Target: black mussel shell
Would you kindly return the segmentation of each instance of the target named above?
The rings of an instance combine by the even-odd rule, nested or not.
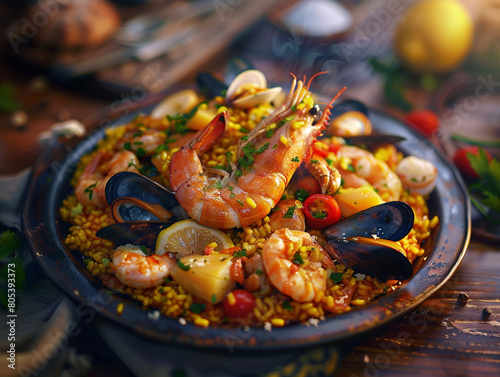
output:
[[[168,191],[165,187],[150,179],[137,173],[125,171],[126,172],[120,172],[112,176],[108,181],[105,190],[106,200],[110,203],[114,203],[117,199],[126,198],[134,198],[140,201],[154,205],[159,205],[172,213],[172,220],[178,220],[188,218],[187,214],[180,206],[172,193]],[[131,203],[128,205],[121,205],[119,209],[120,213],[121,221],[157,221],[161,220],[142,206],[135,206]]]
[[[204,97],[208,100],[215,98],[217,96],[223,96],[228,87],[226,84],[216,78],[208,72],[200,72],[196,77],[196,83],[200,91]]]
[[[414,214],[413,210],[407,203],[400,201],[392,201],[375,206],[359,212],[346,218],[323,231],[328,238],[342,238],[344,239],[352,237],[375,237],[394,241],[398,241],[405,237],[412,229],[414,222]]]
[[[333,119],[347,112],[353,111],[357,111],[362,113],[369,118],[369,110],[362,102],[355,100],[348,100],[341,103],[335,105],[331,111],[330,119],[334,120]]]
[[[326,249],[332,258],[360,273],[379,279],[380,281],[395,280],[405,280],[411,278],[413,271],[412,264],[405,255],[398,251],[401,247],[397,244],[391,241],[383,240],[365,239],[364,237],[356,237],[347,239],[330,239],[327,244]]]
[[[255,69],[254,65],[250,61],[243,57],[238,56],[233,58],[227,63],[226,68],[224,74],[224,79],[226,83],[230,83],[241,73],[245,71]]]
[[[116,223],[103,228],[96,232],[97,237],[108,240],[115,243],[117,246],[131,244],[143,245],[150,248],[155,249],[156,241],[159,232],[171,225],[172,225],[172,222],[123,222],[121,223]]]

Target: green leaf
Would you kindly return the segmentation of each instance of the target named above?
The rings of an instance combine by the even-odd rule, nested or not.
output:
[[[304,262],[299,252],[297,252],[294,254],[294,258],[292,262],[295,264],[300,265],[304,264]]]
[[[337,284],[342,280],[343,276],[343,273],[341,272],[337,272],[335,273],[331,273],[329,278],[335,283],[333,284]]]
[[[309,196],[309,193],[304,189],[302,188],[296,191],[296,199],[302,202]]]
[[[293,309],[293,308],[288,300],[285,300],[282,304],[282,308],[286,310],[292,311]]]
[[[18,237],[16,233],[9,231],[11,230],[5,230],[0,236],[0,259],[5,258],[17,250],[21,245],[21,241]]]
[[[190,311],[194,313],[199,314],[205,310],[206,306],[206,304],[196,303],[192,303],[190,306]]]
[[[246,255],[246,251],[247,250],[244,249],[236,251],[233,255],[233,257],[237,258],[246,257],[247,253]]]
[[[182,270],[187,271],[191,268],[189,267],[191,266],[183,264],[180,260],[177,260],[177,264]]]
[[[296,208],[296,206],[290,206],[287,211],[283,216],[283,218],[293,218],[294,212]]]

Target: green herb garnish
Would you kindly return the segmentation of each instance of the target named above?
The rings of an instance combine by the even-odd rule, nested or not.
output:
[[[294,157],[293,157],[291,161],[296,162],[300,162],[299,158],[300,157],[296,156]]]
[[[338,284],[343,278],[343,273],[341,272],[337,272],[335,273],[331,273],[329,277],[334,283],[334,284]]]
[[[183,264],[178,258],[177,263],[177,264],[182,270],[187,271],[191,268],[189,267],[191,266]]]
[[[297,252],[294,254],[294,258],[292,262],[295,264],[300,265],[304,264],[304,262],[302,258],[302,257],[299,252]]]
[[[282,308],[286,310],[292,311],[293,309],[293,308],[288,300],[285,300],[282,304]]]
[[[290,206],[287,211],[283,216],[283,218],[293,218],[294,212],[296,208],[296,206]]]
[[[206,306],[206,304],[196,303],[192,303],[190,306],[190,311],[196,314],[199,314],[205,310]]]

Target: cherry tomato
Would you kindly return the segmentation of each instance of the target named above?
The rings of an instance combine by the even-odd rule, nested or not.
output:
[[[471,165],[469,159],[468,161],[467,154],[470,153],[478,156],[479,150],[477,146],[469,146],[471,147],[466,147],[458,149],[454,156],[453,161],[462,174],[470,178],[479,178],[478,174],[474,170]],[[491,161],[492,157],[488,151],[485,151],[489,161]]]
[[[296,190],[299,191],[303,189],[307,192],[309,196],[312,195],[322,192],[320,186],[318,182],[314,177],[310,176],[304,176],[306,177],[300,179],[297,185]]]
[[[341,216],[341,211],[338,204],[331,196],[320,194],[316,194],[308,197],[304,202],[304,214],[306,218],[306,224],[313,229],[322,229],[335,223],[338,222]]]
[[[236,289],[229,293],[234,296],[235,302],[232,306],[229,302],[228,297],[225,298],[223,302],[223,308],[225,315],[231,318],[246,317],[252,312],[256,305],[256,301],[254,296],[249,292],[243,289]]]
[[[437,115],[432,111],[423,109],[424,110],[416,110],[407,114],[405,118],[412,126],[426,136],[431,137],[435,131],[436,132],[439,127],[439,119]]]

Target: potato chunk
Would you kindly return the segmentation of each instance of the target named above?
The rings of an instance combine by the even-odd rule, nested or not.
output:
[[[209,303],[217,303],[222,301],[227,294],[235,287],[236,282],[230,279],[230,268],[233,262],[230,256],[221,254],[202,255],[200,254],[190,254],[179,259],[180,263],[177,264],[171,272],[172,278],[176,282],[185,290],[194,296],[203,300]]]
[[[383,202],[379,195],[375,192],[373,188],[369,186],[361,186],[363,187],[342,189],[334,196],[334,198],[340,206],[342,216],[345,217],[352,215],[360,211],[374,206],[383,203]]]

